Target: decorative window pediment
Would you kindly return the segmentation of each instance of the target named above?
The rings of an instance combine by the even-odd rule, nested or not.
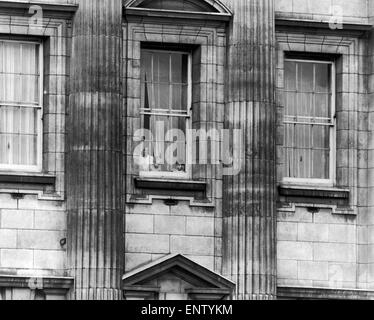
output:
[[[126,11],[130,13],[135,10],[136,12],[148,15],[152,12],[152,15],[160,15],[166,12],[170,18],[170,13],[175,12],[179,18],[181,14],[189,14],[192,18],[198,14],[206,16],[206,15],[210,15],[214,17],[220,17],[228,20],[232,16],[232,12],[223,4],[219,1],[215,0],[127,0],[125,4]]]
[[[128,2],[127,7],[133,7],[163,10],[182,11],[203,12],[222,13],[226,13],[231,14],[230,10],[220,2],[215,0],[172,0],[132,0]]]
[[[144,298],[150,298],[157,299],[157,296],[172,294],[175,298],[175,292],[168,292],[166,283],[180,281],[180,295],[194,299],[209,299],[216,300],[228,298],[232,293],[235,288],[235,284],[229,280],[214,272],[196,263],[182,255],[178,254],[172,254],[146,265],[140,267],[124,275],[123,280],[125,297]]]

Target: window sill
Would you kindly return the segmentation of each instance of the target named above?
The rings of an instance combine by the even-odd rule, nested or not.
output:
[[[313,198],[322,199],[331,199],[343,201],[349,201],[350,191],[347,189],[341,189],[332,187],[316,186],[306,186],[292,185],[282,184],[278,186],[279,195],[287,197]]]
[[[0,171],[0,183],[3,184],[18,184],[35,185],[54,186],[55,184],[56,177],[53,175],[38,173],[15,173],[3,172],[2,174]]]
[[[147,189],[170,190],[183,191],[198,192],[206,192],[207,183],[202,181],[184,180],[171,179],[167,179],[147,178],[139,177],[135,179],[135,186],[140,189]]]
[[[0,288],[30,288],[30,281],[38,280],[42,281],[43,289],[57,289],[68,290],[72,288],[74,283],[74,278],[66,277],[38,277],[32,278],[34,277],[7,275],[0,275]]]
[[[299,287],[283,286],[278,288],[278,293],[277,291],[278,298],[290,300],[294,299],[311,300],[374,300],[374,292],[372,291],[361,290],[353,289],[340,289],[322,288],[316,287],[312,288],[304,287]]]

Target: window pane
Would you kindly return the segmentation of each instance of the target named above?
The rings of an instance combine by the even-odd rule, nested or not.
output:
[[[159,103],[158,108],[161,109],[169,109],[170,107],[170,85],[168,84],[160,84],[155,86],[157,89],[158,87],[159,97]]]
[[[313,116],[314,112],[315,101],[314,100],[314,94],[312,93],[311,93],[300,92],[296,93],[296,104],[295,114],[293,115],[305,117],[306,116]]]
[[[329,64],[315,64],[316,85],[315,89],[317,93],[318,92],[326,93],[331,91],[330,88],[331,81],[330,78],[330,71],[331,69]]]
[[[318,150],[314,150],[313,153],[313,177],[316,179],[325,179],[329,177],[329,165],[330,167],[329,158],[329,151]]]
[[[310,126],[308,125],[295,125],[295,147],[300,148],[304,148],[306,149],[311,147],[311,137]]]
[[[141,94],[142,108],[146,109],[150,109],[154,106],[152,105],[153,99],[153,89],[152,84],[148,83],[143,83],[143,85],[141,87]]]
[[[285,90],[296,90],[296,63],[291,61],[285,61]]]
[[[152,71],[153,58],[151,53],[144,51],[142,51],[141,58],[142,63],[141,74],[142,82],[153,82]]]
[[[155,72],[156,78],[155,76],[154,81],[158,82],[169,83],[170,67],[170,54],[166,53],[159,53],[156,55],[154,55],[155,59],[155,64],[154,66]]]
[[[171,54],[171,62],[172,76],[172,80],[170,80],[174,83],[182,83],[182,78],[183,76],[181,70],[182,72],[182,67],[183,63],[182,58],[183,56],[179,54]]]
[[[297,85],[298,89],[303,92],[313,92],[314,86],[314,71],[313,64],[309,63],[298,63],[298,74],[297,78],[298,82]]]
[[[183,109],[183,100],[182,89],[182,85],[176,84],[178,85],[172,85],[172,109],[177,111]]]
[[[0,165],[37,166],[38,140],[38,120],[40,111],[36,106],[40,103],[39,99],[40,95],[40,81],[38,45],[31,43],[24,43],[13,41],[0,41]]]
[[[21,73],[21,46],[19,43],[15,42],[4,42],[4,72],[7,73],[12,74]]]
[[[331,108],[330,109],[331,99],[331,95],[322,93],[323,94],[317,93],[315,95],[315,107],[314,116],[317,117],[330,118],[331,116],[330,112]]]
[[[320,148],[327,149],[327,151],[330,147],[329,134],[330,131],[328,126],[317,126],[317,125],[312,127],[313,133],[313,148]]]
[[[188,55],[183,53],[145,50],[142,51],[141,73],[142,88],[141,97],[142,101],[141,104],[145,114],[142,115],[142,124],[145,129],[149,129],[152,134],[152,141],[146,141],[146,153],[148,153],[148,158],[144,161],[146,164],[140,167],[142,171],[177,172],[184,172],[186,168],[186,141],[185,136],[187,124],[188,82]],[[173,141],[166,141],[166,133],[172,134],[171,129],[175,129]]]
[[[2,41],[0,47],[1,70],[0,73],[1,78],[0,87],[0,101],[12,103],[29,104],[39,104],[39,87],[40,85],[38,45],[34,44],[21,43],[8,41]]]
[[[39,78],[38,76],[28,75],[23,75],[21,76],[20,77],[20,83],[22,90],[22,92],[20,92],[20,96],[19,103],[26,102],[33,104],[38,104],[39,100]]]
[[[174,144],[174,151],[173,155],[175,158],[175,163],[172,164],[172,171],[184,171],[186,163],[186,122],[184,118],[178,117],[171,117],[171,128],[174,129],[174,134],[173,138]]]
[[[287,92],[285,93],[286,97],[285,104],[286,102],[285,109],[285,115],[291,115],[293,116],[297,115],[297,94],[294,92]]]
[[[182,57],[182,83],[184,84],[188,84],[188,58],[189,58],[187,54],[183,54]]]
[[[37,129],[38,110],[35,108],[0,106],[0,165],[12,165],[33,166],[37,165],[37,140],[38,134]]]
[[[330,175],[330,136],[332,120],[331,103],[332,99],[331,78],[331,64],[300,61],[285,61],[285,121],[284,146],[285,150],[284,177],[304,179],[329,179]]]
[[[154,167],[150,170],[157,171],[167,171],[167,164],[165,160],[165,134],[170,128],[169,124],[168,117],[164,116],[154,116],[150,119],[152,119],[152,125],[151,130],[153,137],[152,145],[150,149],[154,158]]]
[[[144,115],[142,118],[143,123],[146,124],[145,129],[149,129],[152,133],[152,140],[145,140],[145,152],[143,156],[148,158],[149,164],[147,168],[143,167],[143,171],[161,171],[159,172],[171,171],[176,172],[185,171],[186,157],[186,120],[181,117],[151,116]],[[165,139],[167,138],[166,134],[169,134],[169,139]]]

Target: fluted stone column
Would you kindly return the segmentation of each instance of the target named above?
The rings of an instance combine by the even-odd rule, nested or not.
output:
[[[70,96],[67,125],[67,168],[68,242],[68,265],[71,275],[75,277],[75,289],[71,295],[72,299],[94,300],[99,299],[121,299],[121,279],[123,267],[123,218],[121,194],[122,161],[121,140],[121,112],[122,96],[121,92],[122,26],[122,0],[77,0],[79,7],[73,23],[73,46],[72,51]]]
[[[223,266],[223,274],[236,282],[237,286],[235,298],[240,300],[259,299],[274,299],[276,294],[276,209],[275,140],[275,120],[276,114],[274,89],[275,59],[274,0],[225,0],[224,2],[232,9],[234,16],[230,29],[228,55],[228,77],[227,100],[225,114],[225,128],[242,129],[245,137],[245,153],[241,173],[236,176],[224,178],[224,201],[223,208],[224,224],[223,231],[224,235],[223,244],[224,257]]]
[[[374,29],[370,33],[368,47],[369,47],[368,54],[368,76],[369,74],[368,87],[368,141],[367,145],[369,157],[368,158],[367,185],[368,191],[367,208],[366,210],[362,209],[363,206],[362,199],[359,207],[358,224],[364,225],[359,229],[363,230],[366,225],[367,230],[373,230],[374,226],[373,214],[374,212],[374,182],[371,177],[374,177],[374,168],[373,164],[374,156]],[[372,236],[367,238],[367,247],[368,245],[367,255],[361,255],[359,256],[361,267],[368,263],[367,269],[360,267],[360,270],[363,270],[363,275],[359,276],[362,282],[366,280],[368,283],[368,289],[374,290],[374,249],[374,239]],[[369,2],[370,21],[374,26],[374,1]],[[364,179],[360,178],[360,185],[362,185]]]

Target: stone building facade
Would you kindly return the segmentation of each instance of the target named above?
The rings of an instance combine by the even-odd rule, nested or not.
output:
[[[42,0],[35,1],[0,1],[0,299],[92,299],[239,299],[374,299],[374,104],[373,3],[369,0]],[[160,160],[173,144],[179,152],[171,165]],[[168,136],[168,129],[177,129],[188,138]],[[195,130],[198,140],[189,139],[188,130]]]

